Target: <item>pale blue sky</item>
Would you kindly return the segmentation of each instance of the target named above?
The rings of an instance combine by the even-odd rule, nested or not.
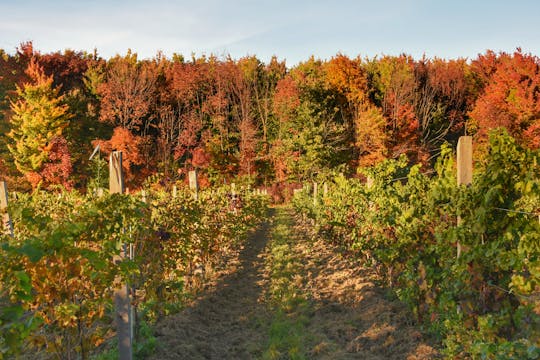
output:
[[[487,49],[513,51],[517,47],[540,56],[540,0],[447,0],[388,0],[368,1],[336,0],[332,1],[314,0],[269,1],[259,0],[194,0],[188,1],[146,0],[119,1],[115,0],[0,0],[0,48],[12,53],[20,42],[31,40],[41,53],[68,49],[92,51],[96,47],[101,56],[107,58],[119,53],[124,54],[129,47],[142,58],[152,58],[159,49],[170,57],[174,51],[189,57],[192,52],[198,54],[230,54],[235,58],[250,54],[267,61],[273,54],[293,65],[314,55],[323,59],[329,58],[339,52],[352,56],[371,57],[382,54],[396,55],[404,52],[418,58],[422,56],[450,58],[464,57],[473,58]]]

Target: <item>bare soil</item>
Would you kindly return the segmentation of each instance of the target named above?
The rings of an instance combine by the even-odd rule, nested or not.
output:
[[[181,313],[167,318],[157,325],[155,335],[160,345],[152,359],[252,359],[260,357],[262,346],[265,342],[266,330],[264,325],[268,317],[266,305],[261,300],[264,291],[262,276],[264,272],[264,260],[262,255],[269,238],[269,223],[265,221],[248,239],[238,257],[230,262],[228,268],[212,286]]]
[[[291,279],[300,286],[309,303],[305,352],[300,358],[320,359],[439,359],[438,350],[421,334],[410,313],[399,301],[389,299],[384,290],[376,286],[376,277],[372,271],[342,255],[336,248],[324,241],[310,238],[301,226],[297,225],[291,229],[295,244],[291,251],[302,259],[302,272]],[[205,291],[180,313],[169,317],[157,324],[155,332],[159,345],[151,359],[261,359],[268,345],[269,328],[272,318],[272,307],[267,302],[267,290],[269,282],[268,250],[271,245],[271,231],[275,218],[271,212],[267,222],[263,223],[249,238],[237,258],[229,263],[226,271]]]
[[[426,340],[415,324],[411,313],[398,301],[389,299],[384,290],[375,285],[376,278],[373,272],[345,258],[327,243],[322,241],[317,241],[303,249],[306,262],[306,290],[310,292],[313,306],[313,314],[307,330],[316,337],[308,358],[319,359],[430,359],[438,358],[438,352]]]

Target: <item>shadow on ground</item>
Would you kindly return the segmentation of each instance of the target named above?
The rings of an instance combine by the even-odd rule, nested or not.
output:
[[[301,260],[301,273],[294,275],[303,277],[298,284],[309,304],[304,350],[304,355],[298,358],[317,359],[434,359],[439,357],[438,353],[421,334],[404,305],[385,296],[384,291],[375,285],[373,272],[344,256],[333,246],[322,240],[313,241],[302,229],[297,226],[291,229],[291,250],[294,256]],[[269,278],[267,261],[266,248],[276,216],[273,210],[266,221],[249,238],[235,265],[231,263],[230,272],[221,278],[212,289],[206,292],[181,313],[169,317],[158,324],[155,332],[160,345],[151,359],[258,359],[262,357],[268,344],[268,331],[272,316],[271,307],[265,301]],[[280,216],[292,216],[291,212],[287,215],[280,209]]]
[[[263,286],[264,259],[262,255],[269,237],[270,224],[266,221],[250,236],[239,256],[237,266],[232,266],[234,271],[220,279],[216,286],[198,298],[192,306],[187,308],[181,313],[169,317],[158,324],[155,334],[159,343],[157,351],[151,358],[156,359],[248,359],[260,358],[267,331],[265,327],[267,313],[266,305],[260,301],[264,290]]]

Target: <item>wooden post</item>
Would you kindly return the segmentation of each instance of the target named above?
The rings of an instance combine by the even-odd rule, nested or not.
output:
[[[8,213],[7,214],[8,200],[8,196],[7,185],[5,181],[0,181],[0,210],[7,212],[2,216],[2,232],[8,234],[12,237],[14,236],[13,226]]]
[[[122,161],[122,152],[118,151],[113,151],[110,156],[109,167],[109,174],[110,172],[109,181],[109,189],[111,194],[118,193],[123,194],[125,191],[123,178]]]
[[[141,190],[141,201],[145,203],[147,202],[147,195],[145,190]]]
[[[195,199],[198,199],[198,183],[197,174],[196,170],[191,170],[193,171],[189,171],[189,186],[192,191],[193,191],[193,195]]]
[[[116,288],[114,292],[114,298],[116,311],[115,316],[119,350],[119,360],[132,360],[132,343],[129,288],[129,284],[123,284],[117,281]],[[117,193],[124,194],[124,184],[122,166],[122,152],[116,151],[110,154],[109,169],[110,170],[109,185],[111,194]],[[127,249],[126,244],[120,244],[121,248],[121,254],[114,259],[115,263],[121,262],[127,255]]]
[[[472,136],[461,136],[458,141],[457,152],[457,182],[458,186],[464,185],[467,186],[472,183],[473,163],[472,158]],[[462,251],[461,244],[457,241],[457,258],[459,258]],[[457,218],[458,226],[461,222],[461,218]]]
[[[172,194],[173,199],[177,197],[177,186],[175,185],[173,185]]]
[[[328,184],[325,182],[323,185],[323,196],[325,199],[328,195]]]
[[[461,136],[458,141],[457,154],[457,181],[458,185],[470,185],[472,182],[473,162],[472,161],[472,136]]]
[[[236,188],[235,183],[231,183],[231,193],[232,195],[236,195]]]
[[[366,182],[366,186],[368,189],[372,187],[374,182],[373,178],[369,176],[368,175]]]
[[[318,205],[318,186],[317,182],[313,182],[313,205],[316,206]]]

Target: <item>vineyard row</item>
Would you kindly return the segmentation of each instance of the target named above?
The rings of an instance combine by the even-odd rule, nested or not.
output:
[[[119,310],[114,308],[113,294],[124,286],[128,287],[131,325],[129,342],[134,341],[133,351],[138,352],[137,341],[145,341],[139,331],[143,326],[180,309],[185,303],[188,290],[197,287],[213,269],[224,265],[227,260],[234,256],[247,232],[258,223],[265,214],[266,198],[244,188],[236,190],[226,187],[198,191],[197,197],[188,189],[178,188],[172,194],[158,184],[147,183],[143,192],[128,195],[112,192],[98,196],[60,189],[56,192],[35,191],[31,194],[10,194],[9,212],[13,228],[0,235],[0,358],[9,358],[21,353],[32,354],[33,358],[56,358],[60,359],[89,358],[97,348],[109,345],[117,329],[115,317]],[[122,249],[130,249],[125,257]]]
[[[294,203],[297,211],[312,224],[318,235],[337,243],[360,264],[375,268],[383,284],[393,289],[396,295],[409,306],[426,329],[442,341],[445,354],[450,358],[515,359],[536,359],[540,357],[540,225],[538,217],[540,206],[540,151],[522,148],[504,132],[492,134],[486,155],[476,163],[470,185],[458,185],[459,172],[451,148],[444,146],[434,170],[423,173],[420,165],[410,166],[405,159],[389,160],[362,173],[368,182],[339,176],[317,180],[326,182],[325,191],[313,193],[313,186],[295,193]]]

